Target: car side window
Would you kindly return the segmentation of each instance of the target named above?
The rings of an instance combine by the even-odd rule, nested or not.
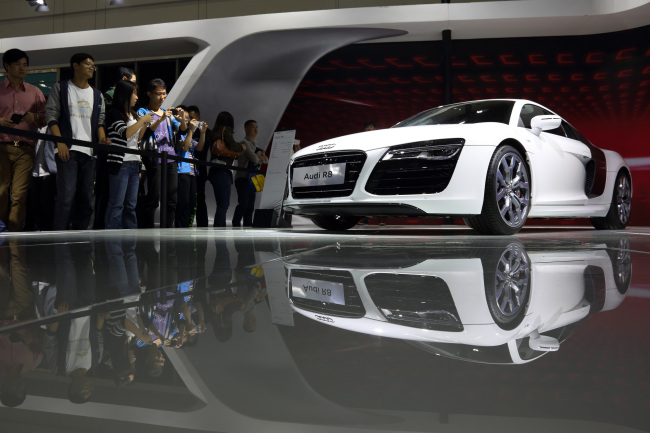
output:
[[[531,129],[531,122],[532,118],[539,115],[552,114],[538,106],[530,104],[527,104],[522,107],[520,114],[520,118],[517,126],[523,127],[527,129]]]
[[[560,136],[565,137],[567,137],[567,135],[564,129],[562,123],[558,128],[551,130],[544,131],[544,132]]]
[[[574,139],[581,141],[583,143],[588,146],[592,146],[588,139],[587,139],[576,129],[571,125],[567,123],[564,128],[568,131],[570,131],[575,135]]]
[[[563,120],[562,122],[562,126],[565,132],[567,137],[575,140],[579,140],[578,136],[576,135],[574,130],[567,122]]]

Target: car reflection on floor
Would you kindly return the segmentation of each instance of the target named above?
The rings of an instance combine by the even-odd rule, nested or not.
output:
[[[424,350],[443,356],[468,361],[503,364],[517,364],[529,362],[560,348],[560,344],[591,314],[616,308],[623,300],[631,282],[631,266],[629,247],[625,244],[614,253],[606,245],[588,246],[577,243],[523,242],[511,238],[488,247],[470,243],[447,246],[423,245],[415,249],[397,245],[353,245],[331,246],[284,260],[289,277],[288,293],[294,310],[305,316],[328,325],[373,335],[403,339]]]

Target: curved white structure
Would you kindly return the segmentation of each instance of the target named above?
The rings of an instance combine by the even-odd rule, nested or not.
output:
[[[235,119],[256,118],[260,127],[259,142],[268,142],[296,88],[311,65],[325,54],[348,44],[377,39],[394,42],[440,40],[442,30],[452,29],[454,39],[597,34],[639,27],[650,23],[650,2],[646,0],[524,0],[473,3],[441,4],[344,9],[286,13],[168,23],[121,28],[0,39],[0,52],[17,47],[29,52],[32,68],[66,65],[72,53],[81,51],[90,52],[98,63],[194,54],[193,58],[169,93],[167,104],[176,105],[184,102],[199,105],[204,118],[211,122],[219,111],[227,110],[233,113]]]

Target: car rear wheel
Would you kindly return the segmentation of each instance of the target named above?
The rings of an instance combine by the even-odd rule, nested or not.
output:
[[[631,201],[632,187],[630,178],[622,169],[617,176],[609,211],[605,217],[592,217],[591,222],[594,227],[599,230],[622,230],[628,225],[631,215]]]
[[[361,217],[357,216],[347,215],[319,215],[311,217],[312,222],[319,227],[326,230],[338,231],[345,230],[349,229],[353,227],[360,221]]]
[[[507,145],[497,148],[491,159],[487,175],[482,214],[468,218],[469,226],[484,234],[505,235],[511,235],[518,232],[524,224],[528,215],[530,204],[530,193],[531,189],[529,172],[526,162],[520,153],[513,147]]]

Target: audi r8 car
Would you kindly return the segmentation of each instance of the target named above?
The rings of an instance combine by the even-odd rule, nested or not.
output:
[[[377,336],[402,339],[424,350],[446,357],[481,363],[518,364],[529,362],[549,352],[558,350],[562,342],[590,315],[617,308],[625,297],[631,282],[631,259],[628,240],[621,237],[621,243],[611,247],[593,244],[529,242],[507,239],[499,245],[481,246],[457,244],[452,246],[422,245],[340,245],[322,248],[283,259],[287,275],[287,291],[293,311],[327,325]]]
[[[317,226],[330,230],[343,230],[353,227],[363,217],[408,217],[453,216],[463,217],[468,225],[481,233],[506,235],[518,232],[529,217],[590,218],[596,229],[624,229],[630,221],[632,189],[631,171],[617,152],[598,149],[561,117],[539,104],[525,100],[481,100],[437,107],[408,118],[391,128],[343,136],[309,146],[293,155],[289,165],[288,192],[283,206],[286,212],[310,217]]]

